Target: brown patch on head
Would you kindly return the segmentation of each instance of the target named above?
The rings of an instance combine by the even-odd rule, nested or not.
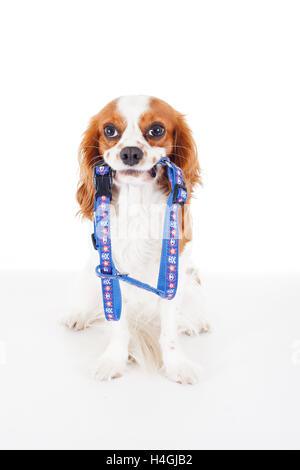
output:
[[[190,195],[196,183],[200,183],[200,170],[196,146],[191,131],[186,122],[184,116],[165,102],[156,98],[152,98],[149,105],[149,110],[142,115],[139,121],[139,126],[143,134],[151,146],[156,146],[165,148],[167,156],[178,166],[183,170],[184,178],[189,190]],[[148,138],[146,134],[150,126],[155,123],[160,124],[166,129],[164,135],[160,138]]]
[[[98,141],[101,154],[102,155],[104,151],[116,145],[119,139],[120,138],[114,139],[107,139],[104,134],[103,130],[105,126],[109,124],[113,124],[118,130],[121,136],[124,131],[126,127],[126,124],[123,117],[120,114],[117,109],[117,100],[115,100],[110,103],[102,110],[95,116],[97,120],[99,133]]]
[[[172,107],[163,101],[156,98],[152,98],[149,104],[149,110],[141,116],[139,122],[139,126],[143,134],[151,146],[165,147],[167,155],[171,154],[173,149],[173,133],[175,126],[176,122],[176,118],[175,111]],[[162,125],[166,131],[164,135],[159,139],[148,139],[146,135],[148,129],[154,123]]]
[[[126,125],[123,118],[117,110],[117,99],[107,105],[97,114],[91,118],[89,125],[83,136],[79,151],[80,177],[77,193],[77,200],[80,206],[80,213],[85,217],[92,219],[94,204],[94,196],[93,173],[92,169],[95,163],[102,161],[102,156],[104,151],[116,145],[119,139],[107,139],[104,134],[103,129],[108,124],[113,124],[118,130],[120,135],[124,132]]]

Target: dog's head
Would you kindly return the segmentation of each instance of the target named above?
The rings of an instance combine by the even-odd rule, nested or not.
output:
[[[146,96],[129,96],[116,99],[110,103],[91,119],[80,146],[80,179],[77,197],[83,216],[92,218],[94,203],[93,168],[95,163],[106,162],[114,171],[114,180],[116,184],[126,183],[137,185],[153,183],[161,185],[168,189],[168,181],[163,170],[158,170],[156,164],[161,158],[167,156],[178,166],[183,170],[184,177],[189,193],[191,193],[195,184],[200,182],[200,171],[196,147],[189,128],[186,123],[183,115],[176,111],[164,101]]]

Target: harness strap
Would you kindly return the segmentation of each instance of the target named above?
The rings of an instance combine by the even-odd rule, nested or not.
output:
[[[153,293],[159,296],[170,300],[174,298],[177,290],[178,282],[179,238],[179,226],[178,222],[179,210],[179,205],[184,205],[187,199],[187,192],[182,175],[182,170],[166,157],[162,159],[157,163],[167,167],[167,172],[171,187],[171,191],[167,201],[163,233],[161,257],[157,288],[151,286],[135,279],[126,274],[119,273],[115,267],[112,256],[110,225],[110,203],[111,199],[112,171],[108,165],[95,165],[94,170],[94,182],[96,191],[95,202],[93,243],[100,255],[100,263],[96,268],[96,275],[102,279],[102,288],[104,312],[107,320],[119,320],[121,315],[122,303],[121,297],[120,280]]]

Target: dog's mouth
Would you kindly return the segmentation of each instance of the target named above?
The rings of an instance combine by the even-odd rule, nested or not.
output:
[[[149,170],[139,170],[131,169],[117,170],[116,173],[121,175],[128,176],[132,176],[137,178],[143,176],[150,176],[151,178],[155,178],[157,174],[157,165],[155,165]]]

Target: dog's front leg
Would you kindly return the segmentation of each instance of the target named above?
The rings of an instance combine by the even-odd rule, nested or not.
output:
[[[198,382],[201,371],[200,367],[187,359],[184,354],[179,343],[178,336],[177,313],[178,299],[170,300],[160,299],[161,330],[160,343],[162,352],[163,370],[168,379],[183,384],[194,384]]]
[[[108,325],[111,336],[108,345],[103,353],[98,360],[94,372],[95,378],[99,380],[109,380],[121,377],[125,371],[128,358],[128,352],[129,334],[126,310],[126,304],[123,303],[122,314],[119,321],[110,321]]]

